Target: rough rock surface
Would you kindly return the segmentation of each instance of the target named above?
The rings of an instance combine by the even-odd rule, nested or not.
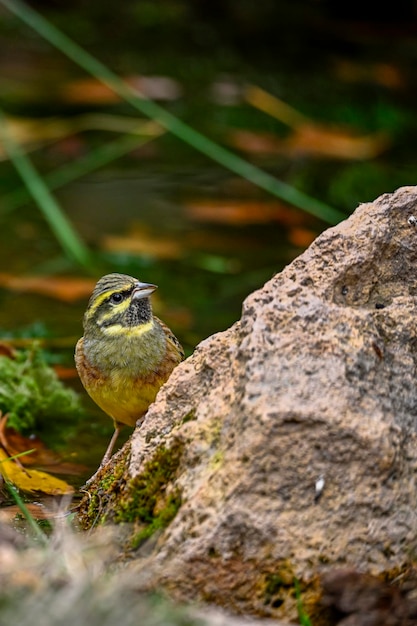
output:
[[[333,567],[353,567],[374,574],[400,571],[417,549],[417,375],[417,227],[408,219],[417,213],[417,187],[407,187],[360,206],[348,220],[321,234],[308,250],[244,302],[241,320],[231,328],[200,343],[194,354],[176,369],[132,438],[129,476],[139,476],[157,451],[175,446],[181,450],[180,460],[163,490],[164,497],[181,492],[181,505],[173,521],[139,548],[134,567],[144,586],[163,586],[178,598],[217,603],[233,611],[294,619],[294,575],[301,581],[306,611],[318,600],[307,584]]]

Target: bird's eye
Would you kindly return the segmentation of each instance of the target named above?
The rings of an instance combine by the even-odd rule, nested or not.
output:
[[[110,297],[110,302],[114,304],[117,304],[123,301],[123,295],[120,293],[113,293]]]

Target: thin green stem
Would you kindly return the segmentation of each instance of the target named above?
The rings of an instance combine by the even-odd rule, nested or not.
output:
[[[14,500],[34,533],[36,538],[43,544],[47,544],[47,537],[42,531],[38,524],[28,509],[25,503],[21,497],[16,487],[8,480],[4,479],[5,484],[10,494]]]
[[[7,129],[6,117],[0,108],[0,137],[5,151],[24,183],[28,191],[34,199],[64,250],[73,260],[90,270],[92,265],[89,251],[81,240],[42,179],[37,172],[32,163],[13,139]]]
[[[237,174],[245,178],[266,191],[316,216],[329,223],[337,223],[346,217],[343,213],[313,198],[276,178],[217,144],[174,116],[154,102],[148,99],[128,85],[102,63],[50,23],[37,12],[21,0],[0,0],[0,2],[43,37],[72,60],[107,86],[138,111],[156,121],[167,130],[210,158]]]
[[[299,622],[301,626],[312,626],[312,622],[306,612],[305,612],[301,595],[300,583],[295,577],[294,581],[295,593],[297,609],[298,614]]]
[[[102,146],[71,163],[44,175],[43,180],[50,190],[55,190],[73,181],[106,165],[130,152],[139,146],[154,139],[154,137],[141,137],[129,134],[121,137]],[[22,188],[11,192],[2,197],[5,206],[2,208],[1,215],[21,206],[31,199],[31,194],[25,189]]]

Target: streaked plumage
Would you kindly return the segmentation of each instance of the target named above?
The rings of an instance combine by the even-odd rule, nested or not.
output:
[[[84,335],[77,343],[75,355],[76,366],[83,385],[91,397],[114,421],[115,433],[103,458],[102,465],[109,459],[121,425],[133,426],[146,412],[161,386],[167,379],[174,368],[184,357],[183,349],[176,338],[166,325],[153,314],[149,297],[157,286],[141,282],[131,276],[120,274],[109,274],[99,280],[91,296],[84,318]]]

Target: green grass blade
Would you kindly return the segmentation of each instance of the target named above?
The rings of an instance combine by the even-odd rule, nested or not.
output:
[[[32,448],[34,449],[27,450],[16,454],[5,459],[0,461],[0,464],[17,459],[23,456],[25,456],[32,453],[36,451],[36,448]]]
[[[54,46],[84,69],[106,85],[138,111],[156,121],[173,134],[199,151],[230,170],[275,196],[314,215],[331,224],[337,223],[346,217],[345,214],[313,198],[278,179],[217,144],[180,120],[157,104],[143,96],[124,82],[115,74],[103,64],[21,0],[0,0],[0,2]]]
[[[47,536],[43,532],[36,521],[31,514],[22,498],[21,497],[16,487],[8,480],[4,479],[5,484],[11,496],[27,521],[35,536],[42,544],[47,544]]]
[[[18,144],[13,140],[8,131],[5,115],[0,108],[0,139],[7,155],[13,164],[31,195],[37,204],[51,228],[67,255],[75,261],[86,268],[91,269],[92,264],[89,252],[62,211],[58,204],[37,172],[29,158],[25,155]]]
[[[294,579],[294,583],[296,602],[299,621],[301,626],[312,626],[312,622],[307,614],[304,609],[301,595],[300,584],[298,579]]]

